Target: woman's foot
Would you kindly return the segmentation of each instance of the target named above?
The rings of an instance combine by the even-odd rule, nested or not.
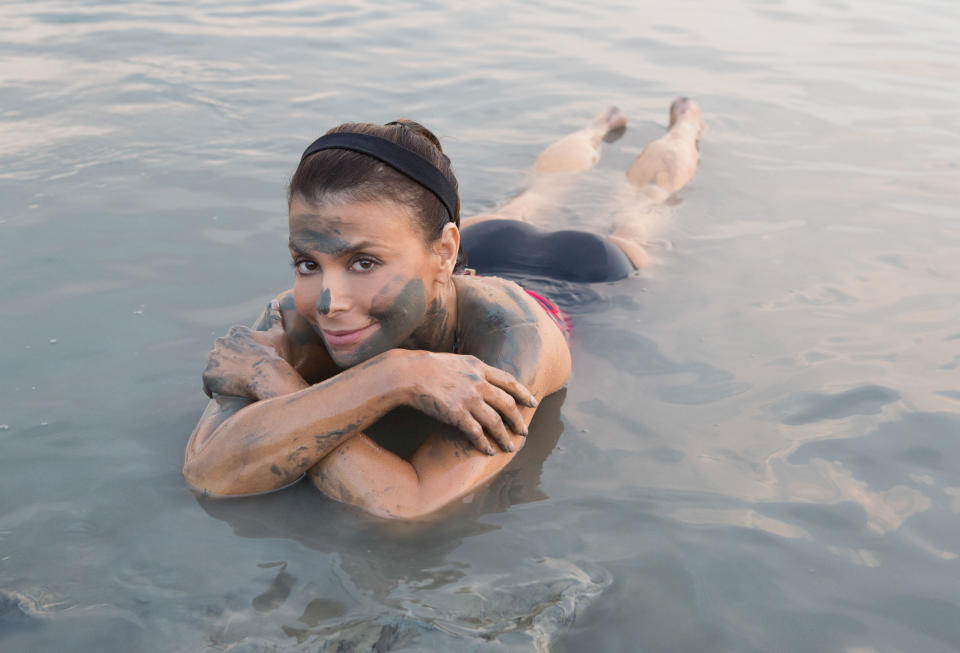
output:
[[[610,106],[598,114],[593,120],[592,125],[594,129],[602,130],[602,136],[611,131],[621,129],[625,127],[627,123],[627,117],[617,106]]]
[[[534,165],[534,174],[544,174],[582,172],[590,169],[598,162],[601,144],[604,136],[613,131],[625,127],[627,119],[625,114],[616,107],[611,106],[595,116],[589,127],[565,136],[545,149],[539,156]]]
[[[671,104],[669,113],[670,117],[669,125],[668,129],[672,130],[679,122],[688,123],[696,127],[696,135],[699,136],[703,129],[704,125],[700,108],[696,102],[687,97],[678,97]]]
[[[697,169],[698,159],[697,143],[704,124],[698,104],[689,98],[682,97],[675,99],[670,108],[670,126],[667,133],[649,144],[641,153],[627,172],[627,178],[635,187],[644,189],[644,197],[657,203],[656,195],[660,197],[661,202],[688,183]]]

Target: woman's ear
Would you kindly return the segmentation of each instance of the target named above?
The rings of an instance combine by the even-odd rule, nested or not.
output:
[[[440,268],[438,272],[441,278],[438,277],[438,281],[446,282],[452,273],[456,263],[460,245],[460,233],[458,227],[452,223],[447,223],[444,227],[439,239],[434,244],[434,252],[439,258]]]

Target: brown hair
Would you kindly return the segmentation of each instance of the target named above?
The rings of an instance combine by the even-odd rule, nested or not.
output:
[[[451,217],[436,195],[407,176],[375,158],[353,151],[341,149],[329,149],[317,152],[301,161],[289,184],[288,202],[296,195],[311,203],[320,203],[330,197],[350,201],[371,201],[388,199],[412,208],[428,243],[438,239],[447,223],[460,224],[460,202],[458,194],[454,213]],[[432,132],[415,121],[400,119],[384,125],[365,123],[344,123],[329,130],[326,134],[347,132],[370,135],[388,140],[418,155],[433,164],[457,190],[458,185],[450,160],[443,152],[440,142]],[[458,255],[456,270],[461,270],[465,264],[462,251]]]

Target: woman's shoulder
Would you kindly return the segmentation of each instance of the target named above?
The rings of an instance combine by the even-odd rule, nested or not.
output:
[[[507,331],[531,331],[530,336],[562,349],[567,349],[567,339],[564,331],[554,318],[550,316],[541,303],[515,282],[497,277],[476,277],[465,276],[456,278],[460,314],[458,320],[464,343],[483,344],[484,340]]]
[[[554,391],[565,383],[570,371],[570,355],[566,340],[558,327],[536,300],[515,282],[496,277],[464,277],[456,279],[460,308],[459,322],[462,338],[462,353],[474,355],[489,364],[507,371],[529,387],[536,382],[544,395]]]
[[[458,275],[455,279],[459,301],[459,308],[462,313],[461,325],[465,327],[469,325],[481,325],[492,328],[499,329],[521,325],[538,323],[542,312],[534,300],[515,282],[495,276],[478,276]]]
[[[284,338],[284,357],[309,383],[315,383],[340,371],[334,364],[321,339],[309,322],[298,312],[294,302],[293,291],[289,289],[277,294],[267,307],[263,315],[269,315],[272,307],[279,308]],[[262,315],[254,325],[253,329],[270,328],[271,324],[265,323]]]

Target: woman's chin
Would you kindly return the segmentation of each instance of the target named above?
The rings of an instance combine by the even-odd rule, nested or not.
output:
[[[333,337],[329,339],[322,333],[325,345],[329,354],[337,366],[344,369],[357,365],[391,348],[381,342],[377,336],[379,331],[379,326],[375,324],[365,330],[362,338],[351,338],[344,342],[342,338]]]
[[[348,369],[357,365],[375,356],[378,352],[372,352],[370,353],[354,351],[341,351],[329,350],[330,356],[334,363],[341,369]]]

